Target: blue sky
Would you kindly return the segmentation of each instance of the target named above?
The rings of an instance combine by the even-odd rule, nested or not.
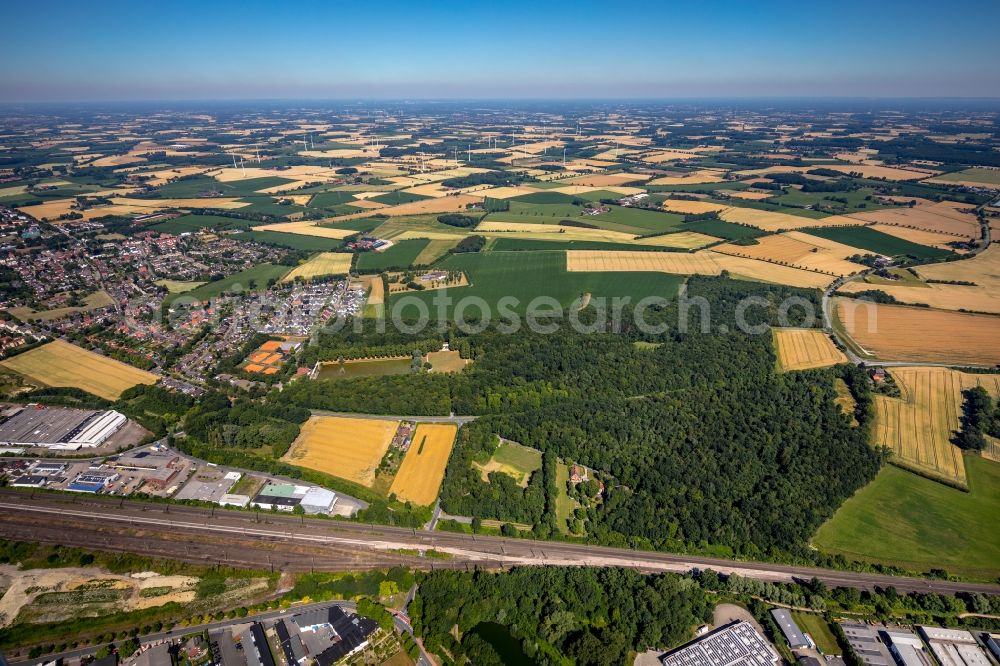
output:
[[[994,34],[1000,19],[999,0],[864,0],[753,0],[691,0],[687,2],[435,2],[187,2],[53,2],[39,0],[3,4],[3,40],[0,44],[0,101],[295,98],[336,99],[383,98],[628,98],[783,96],[864,96],[873,97],[1000,96],[1000,42]]]

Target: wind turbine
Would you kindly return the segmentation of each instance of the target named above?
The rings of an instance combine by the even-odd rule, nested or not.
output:
[[[468,147],[468,161],[470,165],[472,161],[471,154],[471,143]]]
[[[257,163],[260,164],[261,160],[260,159],[258,144],[254,143],[256,158]]]
[[[241,156],[240,165],[241,170],[242,168],[242,173],[243,177],[246,177],[246,173],[243,159]]]
[[[308,150],[306,135],[304,135],[303,138],[303,149],[304,151]]]
[[[565,168],[566,160],[566,149],[564,146],[563,153],[563,158],[562,163]]]
[[[230,153],[231,156],[233,161],[233,168],[236,169],[237,167],[237,166],[234,153]]]

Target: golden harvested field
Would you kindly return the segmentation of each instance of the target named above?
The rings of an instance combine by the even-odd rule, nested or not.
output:
[[[644,238],[637,238],[634,243],[645,246],[668,247],[676,248],[695,249],[717,242],[722,239],[697,232],[685,231]]]
[[[875,165],[859,164],[837,165],[822,164],[821,168],[848,173],[860,173],[867,178],[883,178],[894,181],[901,181],[918,180],[937,173],[928,169],[926,170],[905,169]],[[733,172],[739,176],[753,176],[766,175],[772,173],[804,173],[811,169],[818,168],[814,166],[775,166],[766,168]]]
[[[753,201],[766,199],[774,196],[774,192],[765,192],[744,190],[742,191],[731,191],[725,194],[730,198],[734,198]]]
[[[871,355],[882,360],[943,363],[992,365],[1000,362],[1000,317],[917,307],[868,303],[846,298],[836,298],[835,302],[838,318],[848,333],[862,349]]]
[[[949,284],[932,284],[905,282],[898,284],[879,284],[879,288],[904,303],[922,303],[934,308],[949,310],[963,309],[978,312],[1000,313],[1000,248],[995,243],[976,256],[965,260],[919,266],[914,269],[922,279],[972,282],[976,286]],[[852,282],[840,290],[851,294],[869,288],[862,284]]]
[[[645,181],[651,177],[647,174],[614,173],[610,174],[598,174],[577,176],[563,181],[568,184],[575,185],[582,185],[594,187],[599,187],[623,185],[629,183]]]
[[[717,238],[696,232],[680,232],[645,238],[639,238],[631,234],[596,228],[570,227],[522,222],[492,222],[487,219],[476,227],[475,231],[488,237],[508,237],[515,236],[522,239],[543,240],[566,242],[578,240],[603,241],[647,246],[695,249],[717,242]],[[434,238],[433,233],[413,232],[417,236]],[[406,232],[398,237],[406,237]]]
[[[721,212],[720,217],[725,221],[752,226],[767,231],[773,232],[811,227],[830,226],[858,226],[858,221],[842,216],[831,216],[827,218],[815,219],[782,213],[749,208],[731,207]]]
[[[0,365],[23,375],[36,382],[52,387],[75,387],[109,400],[117,400],[123,391],[139,384],[154,384],[159,378],[153,374],[60,340],[55,340],[46,344],[3,361]]]
[[[328,474],[370,487],[375,482],[375,473],[401,422],[387,419],[352,418],[325,416],[312,416],[303,425],[298,436],[282,460],[289,463]]]
[[[956,240],[978,238],[980,233],[980,228],[974,213],[962,212],[970,206],[951,202],[916,205],[911,208],[905,207],[885,209],[862,213],[852,213],[849,218],[905,227],[955,236]]]
[[[966,373],[938,367],[904,367],[889,370],[903,394],[900,399],[875,394],[875,418],[873,430],[873,443],[877,446],[887,446],[893,451],[897,464],[962,487],[967,485],[965,468],[961,450],[950,442],[954,432],[960,428],[960,416],[963,399],[962,391],[975,386],[982,386],[995,397],[1000,393],[999,377],[995,375]]]
[[[398,216],[456,212],[464,212],[468,204],[483,202],[483,197],[478,195],[459,194],[459,195],[431,198],[378,209],[379,215]],[[332,221],[341,221],[371,216],[369,212],[363,211],[352,215],[338,216]]]
[[[824,367],[847,361],[846,357],[833,343],[828,335],[819,329],[779,328],[772,328],[772,331],[779,368],[785,371]]]
[[[722,254],[709,250],[704,250],[689,254],[634,251],[601,251],[571,250],[567,253],[567,270],[571,272],[661,272],[686,275],[718,275],[725,269],[735,277],[771,283],[810,288],[823,288],[832,281],[831,277],[818,273],[751,259]]]
[[[682,214],[698,214],[716,212],[726,209],[727,205],[708,202],[677,199],[666,199],[661,205],[663,209],[672,212]]]
[[[357,233],[357,231],[343,228],[339,228],[328,226],[319,226],[316,222],[308,221],[298,222],[278,223],[256,226],[252,229],[256,231],[269,231],[319,237],[335,239],[341,239]]]
[[[515,235],[521,238],[533,238],[557,240],[602,240],[627,243],[635,239],[635,235],[597,228],[569,227],[522,222],[490,221],[488,217],[486,220],[477,225],[475,229],[476,233],[488,235]]]
[[[505,199],[528,194],[536,193],[540,191],[536,189],[524,186],[502,186],[478,190],[476,194],[486,197],[497,199]]]
[[[656,164],[673,161],[691,159],[703,157],[700,153],[692,151],[670,150],[666,150],[648,153],[642,156],[642,161]]]
[[[395,495],[400,501],[408,501],[420,506],[429,506],[436,501],[457,431],[455,424],[418,424],[409,448],[390,488],[390,493]]]
[[[306,280],[319,276],[347,274],[350,270],[353,255],[346,253],[322,252],[317,254],[285,275],[279,283],[291,282],[300,277]]]
[[[630,186],[611,186],[599,187],[579,185],[568,185],[560,187],[552,188],[546,191],[570,195],[578,195],[601,191],[608,191],[627,196],[644,192],[646,191],[642,188]]]
[[[703,169],[697,171],[678,176],[666,176],[650,180],[646,185],[677,185],[700,184],[723,182],[725,173],[724,171],[713,169]]]
[[[431,372],[438,373],[458,372],[464,368],[470,361],[469,359],[463,359],[458,351],[443,351],[429,352],[426,356],[426,360],[432,364]]]
[[[839,289],[842,293],[851,294],[876,288],[889,294],[902,303],[911,304],[925,304],[932,308],[955,311],[963,309],[970,311],[1000,314],[1000,292],[990,286],[975,286],[902,282],[898,284],[875,284],[860,282],[850,282]]]
[[[56,199],[48,201],[44,203],[27,206],[19,207],[18,210],[39,220],[48,221],[55,220],[61,216],[71,212],[76,199],[68,198],[66,199]]]
[[[112,203],[119,206],[127,206],[145,210],[143,212],[172,208],[203,208],[236,209],[252,205],[231,197],[181,198],[167,199],[145,199],[121,197],[111,198]]]
[[[712,250],[720,253],[756,259],[837,276],[845,276],[859,272],[866,267],[846,260],[848,256],[865,253],[865,251],[833,241],[799,232],[785,232],[780,234],[762,237],[756,245],[739,245],[728,243],[717,246]]]

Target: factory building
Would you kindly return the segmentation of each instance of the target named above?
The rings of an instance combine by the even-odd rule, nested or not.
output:
[[[16,411],[0,425],[0,446],[15,447],[43,447],[56,450],[75,450],[85,447],[96,447],[103,443],[127,423],[128,419],[122,414],[113,410],[102,411],[41,407],[34,404]]]

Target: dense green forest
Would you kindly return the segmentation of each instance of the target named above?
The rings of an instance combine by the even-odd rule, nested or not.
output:
[[[816,613],[851,614],[860,619],[933,625],[975,630],[997,630],[1000,621],[986,616],[1000,609],[1000,596],[970,593],[951,596],[928,592],[900,593],[892,587],[869,590],[828,586],[818,579],[789,583],[774,583],[734,575],[724,576],[708,568],[689,576],[666,574],[643,575],[630,569],[596,568],[527,567],[504,573],[437,571],[419,575],[419,591],[409,609],[415,631],[424,638],[425,648],[439,656],[440,663],[482,666],[521,664],[530,666],[627,664],[636,651],[674,648],[690,639],[694,627],[711,619],[711,609],[719,602],[743,604],[759,623],[770,641],[787,652],[787,642],[769,612],[773,604],[809,609]],[[855,656],[842,636],[838,642],[849,658]]]
[[[561,530],[551,504],[556,474],[538,470],[523,489],[503,474],[493,473],[485,483],[471,462],[485,462],[494,450],[498,435],[595,470],[606,485],[602,500],[581,513],[589,537],[600,542],[677,549],[689,546],[753,556],[803,551],[806,538],[847,498],[876,475],[882,456],[867,444],[865,432],[834,404],[833,379],[845,371],[832,369],[778,374],[767,326],[778,322],[781,303],[791,297],[818,313],[820,292],[732,280],[724,278],[691,278],[686,292],[689,299],[700,299],[710,313],[710,333],[699,330],[701,310],[692,306],[690,331],[680,331],[681,308],[671,306],[645,314],[647,322],[670,324],[666,332],[648,336],[626,315],[619,330],[581,333],[562,323],[550,334],[522,331],[512,336],[492,328],[466,335],[454,327],[441,335],[475,363],[456,375],[412,374],[344,381],[295,382],[271,400],[308,408],[399,414],[477,414],[483,417],[461,429],[442,490],[443,506],[448,513],[529,523],[542,538]],[[376,341],[394,348],[420,347],[438,340],[433,334],[381,334],[373,328],[320,339],[317,354],[348,353],[351,346],[373,352]],[[746,325],[764,327],[753,336],[737,328],[738,304],[750,295],[761,300],[746,312]],[[808,325],[817,321],[801,308],[791,308],[788,324]],[[860,388],[864,383],[847,374],[848,384]]]
[[[409,608],[416,632],[424,637],[427,649],[440,654],[442,646],[459,663],[471,663],[480,666],[498,666],[505,663],[538,664],[623,664],[632,647],[676,644],[688,638],[691,626],[710,619],[711,609],[701,588],[692,580],[670,575],[645,576],[627,569],[549,568],[521,568],[505,574],[481,573],[471,574],[443,571],[421,577],[419,594]],[[502,626],[514,640],[506,640],[508,653],[502,656],[490,642]],[[451,631],[456,625],[459,641]],[[512,648],[521,654],[509,654]]]

